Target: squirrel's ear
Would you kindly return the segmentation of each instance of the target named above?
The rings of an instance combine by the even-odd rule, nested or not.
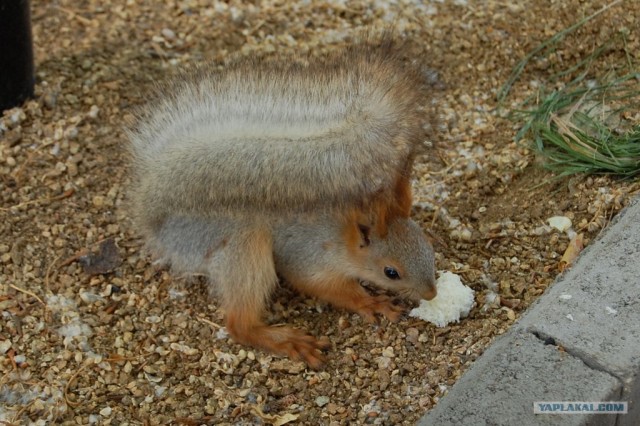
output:
[[[413,201],[412,197],[411,184],[410,180],[407,176],[401,175],[398,179],[396,183],[395,192],[395,197],[397,214],[402,217],[406,218],[410,217],[411,211],[412,201]]]
[[[362,238],[361,247],[362,248],[366,247],[370,245],[370,234],[371,228],[368,226],[362,224],[358,224],[358,228],[360,232]]]

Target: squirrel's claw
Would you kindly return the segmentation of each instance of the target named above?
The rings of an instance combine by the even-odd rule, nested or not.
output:
[[[303,331],[287,327],[278,327],[259,324],[252,327],[236,329],[233,326],[228,328],[232,336],[236,340],[240,342],[264,349],[269,352],[281,355],[288,356],[289,358],[303,361],[308,364],[311,368],[316,369],[320,368],[324,363],[326,359],[323,352],[330,348],[331,344],[328,338],[324,337],[317,339]]]
[[[390,297],[384,295],[372,296],[362,305],[356,310],[368,323],[378,323],[378,320],[375,314],[380,314],[387,318],[390,321],[397,322],[404,311],[402,307],[393,303]]]
[[[318,369],[323,366],[326,361],[326,357],[322,354],[332,346],[328,338],[323,336],[322,338],[317,339],[312,336],[300,333],[300,336],[293,336],[287,344],[286,355],[294,359],[297,359],[305,362],[313,369]]]

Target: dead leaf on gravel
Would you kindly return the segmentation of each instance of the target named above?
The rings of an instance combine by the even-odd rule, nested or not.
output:
[[[563,271],[572,265],[580,254],[584,247],[584,235],[581,233],[574,236],[571,240],[561,259],[559,266],[559,270]]]
[[[91,253],[79,257],[79,261],[83,268],[83,270],[86,274],[93,275],[103,274],[111,272],[122,263],[122,259],[119,254],[114,240],[110,238],[101,242],[97,253]]]
[[[286,413],[283,415],[273,415],[267,414],[263,412],[261,406],[252,406],[251,409],[252,412],[266,422],[267,422],[274,426],[280,426],[291,422],[297,420],[299,416],[298,414]]]

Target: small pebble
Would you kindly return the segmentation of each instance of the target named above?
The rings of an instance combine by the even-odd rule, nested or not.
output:
[[[87,115],[88,115],[88,117],[92,119],[96,119],[97,118],[100,111],[100,108],[96,105],[92,105]]]
[[[152,315],[145,318],[145,322],[153,324],[156,324],[161,322],[161,317],[160,317],[156,315]]]
[[[315,402],[318,407],[322,407],[328,404],[330,401],[329,397],[325,396],[320,396],[315,399]]]
[[[103,206],[105,203],[105,197],[100,195],[97,195],[92,198],[92,202],[94,206],[99,208]]]
[[[394,351],[393,347],[389,346],[390,347],[386,347],[382,352],[382,355],[386,357],[393,358],[394,356]]]
[[[571,228],[572,224],[571,220],[567,217],[563,216],[555,216],[547,219],[549,226],[556,229],[561,232],[564,232]]]
[[[168,28],[163,28],[161,31],[162,36],[169,40],[172,40],[176,38],[175,32]]]
[[[57,103],[58,93],[52,92],[48,92],[44,94],[43,99],[44,106],[48,108],[49,109],[53,109],[55,108]]]
[[[418,343],[419,334],[419,330],[415,327],[411,327],[406,330],[406,337],[407,341],[408,341],[414,344],[414,345]]]

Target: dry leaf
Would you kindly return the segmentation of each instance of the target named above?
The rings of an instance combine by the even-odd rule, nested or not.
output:
[[[85,273],[92,275],[104,274],[111,272],[123,262],[118,252],[118,250],[114,240],[110,238],[101,242],[97,253],[90,253],[79,258],[81,264]]]
[[[582,233],[581,233],[574,236],[571,240],[560,261],[559,266],[560,271],[563,271],[572,265],[580,254],[584,247],[584,237]]]
[[[298,414],[286,413],[282,415],[273,415],[267,414],[262,411],[262,407],[258,406],[252,406],[251,409],[252,412],[266,422],[270,423],[274,426],[280,426],[291,422],[297,420],[299,416]]]

